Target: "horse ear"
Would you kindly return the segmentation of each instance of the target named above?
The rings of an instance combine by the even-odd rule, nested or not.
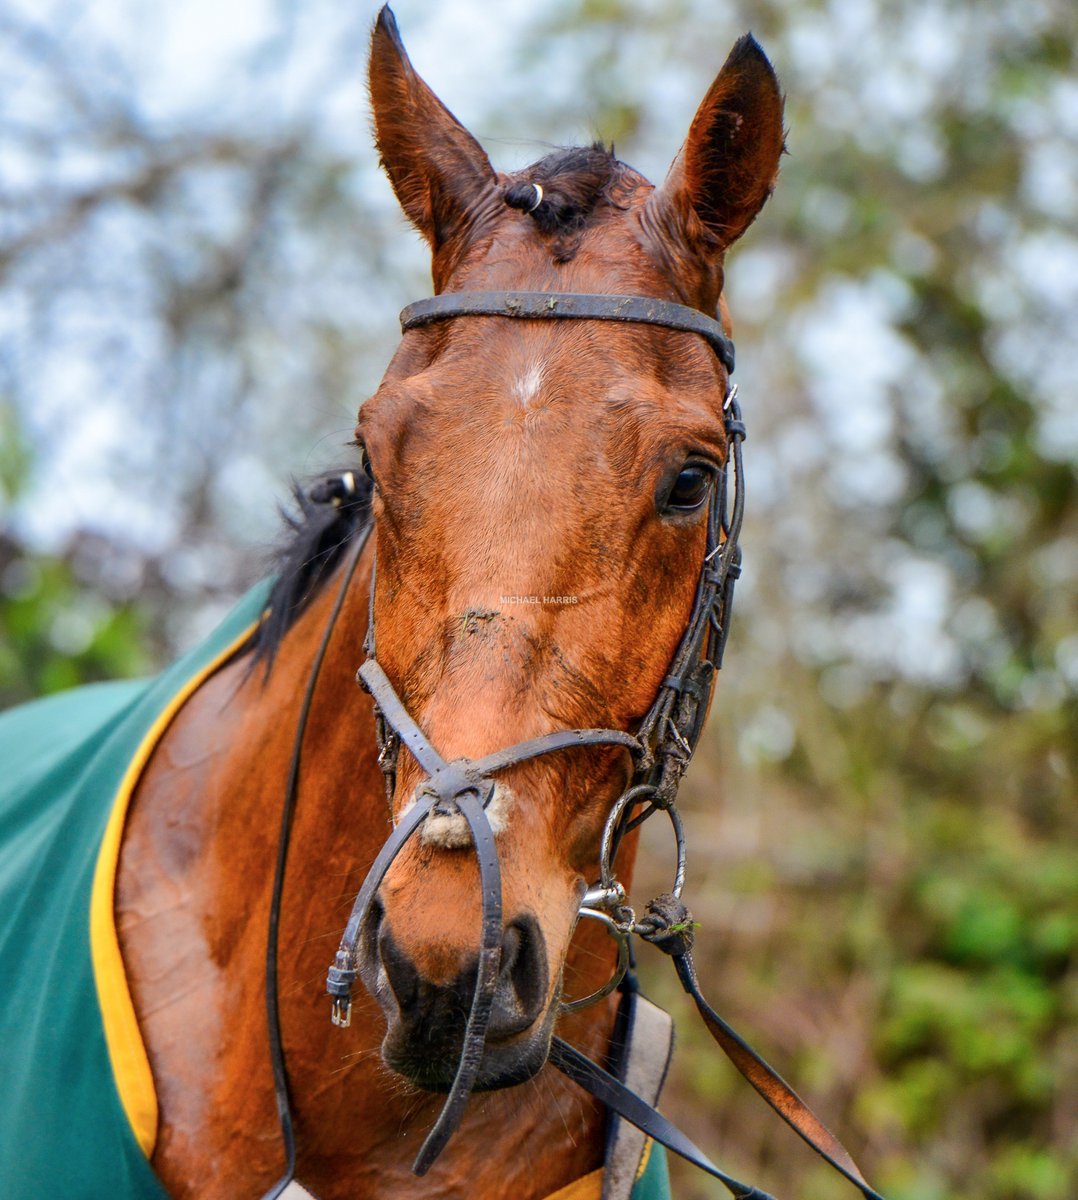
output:
[[[379,155],[403,210],[435,251],[466,224],[469,211],[484,188],[495,179],[493,168],[480,145],[439,100],[413,68],[402,42],[394,16],[388,5],[381,9],[372,34],[369,68],[369,86]]]
[[[768,58],[750,33],[738,40],[696,113],[687,138],[661,187],[649,197],[648,208],[662,230],[690,244],[695,253],[715,258],[745,232],[773,190],[784,145],[782,93]]]

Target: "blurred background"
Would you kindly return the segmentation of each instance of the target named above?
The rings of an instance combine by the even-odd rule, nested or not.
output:
[[[1078,334],[1078,9],[1071,0],[765,0],[550,0],[546,3],[399,0],[395,8],[416,67],[506,170],[560,146],[604,136],[627,162],[660,180],[734,38],[751,28],[770,54],[788,95],[789,152],[776,195],[728,263],[742,399],[748,422],[746,569],[713,719],[686,788],[701,973],[714,1004],[808,1096],[891,1200],[1071,1200],[1078,1192],[1078,853],[1076,843]],[[357,405],[374,389],[397,341],[397,309],[429,292],[428,261],[377,169],[362,78],[374,5],[290,0],[189,0],[169,7],[130,0],[2,0],[0,37],[0,702],[103,677],[151,671],[199,636],[266,567],[290,480],[344,459]],[[681,1047],[665,1107],[729,1170],[791,1200],[850,1195],[711,1050],[661,964],[647,964],[648,986],[677,1013]],[[666,887],[670,853],[657,826],[638,883],[641,898]],[[689,1200],[726,1194],[696,1173],[677,1171],[678,1194]]]

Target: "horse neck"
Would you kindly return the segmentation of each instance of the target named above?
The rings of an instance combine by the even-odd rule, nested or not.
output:
[[[203,1194],[208,1174],[221,1181],[222,1195],[246,1194],[252,1174],[270,1181],[281,1167],[263,1002],[266,918],[285,787],[307,682],[339,589],[335,579],[323,589],[285,636],[268,679],[242,659],[217,675],[192,698],[163,740],[140,786],[122,853],[117,901],[121,937],[161,1103],[161,1134],[153,1163],[176,1195]],[[322,981],[353,898],[391,827],[375,740],[371,703],[353,682],[367,627],[371,550],[368,545],[336,618],[303,733],[298,789],[282,905],[278,964],[281,1017],[300,1157],[299,1175],[327,1200],[369,1180],[371,1193],[412,1197],[454,1194],[452,1179],[471,1197],[501,1195],[513,1174],[512,1195],[543,1197],[601,1162],[602,1112],[549,1066],[532,1084],[473,1098],[460,1132],[429,1176],[416,1180],[407,1169],[442,1101],[406,1090],[380,1063],[381,1013],[362,988],[357,988],[351,1029],[333,1028]],[[605,1053],[614,1011],[606,1002],[574,1017],[561,1031],[590,1055]],[[570,953],[586,979],[612,957],[609,945],[589,927]]]

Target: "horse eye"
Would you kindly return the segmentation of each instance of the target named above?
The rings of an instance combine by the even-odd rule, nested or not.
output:
[[[689,464],[684,467],[675,480],[665,502],[665,508],[669,511],[686,512],[698,509],[707,498],[712,479],[712,471],[706,467],[698,464]]]
[[[366,447],[363,443],[359,443],[360,468],[363,473],[372,483],[375,482],[368,452]]]

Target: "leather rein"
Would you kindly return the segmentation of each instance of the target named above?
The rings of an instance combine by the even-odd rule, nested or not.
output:
[[[412,1167],[416,1175],[426,1174],[459,1124],[480,1067],[499,972],[502,929],[501,883],[497,847],[485,808],[494,794],[496,774],[523,761],[584,746],[622,747],[633,756],[631,782],[610,810],[602,835],[598,879],[585,891],[578,916],[602,922],[618,944],[618,964],[611,979],[592,995],[562,1004],[562,1011],[575,1011],[601,1000],[621,984],[630,964],[630,939],[634,933],[671,956],[680,979],[717,1044],[758,1092],[811,1147],[870,1200],[884,1199],[868,1185],[845,1148],[778,1074],[707,1004],[699,989],[692,957],[693,921],[681,898],[685,877],[686,843],[676,801],[679,785],[699,741],[728,634],[734,586],[741,570],[740,534],[744,509],[741,444],[746,435],[734,384],[722,403],[728,455],[712,484],[708,501],[707,542],[689,622],[653,702],[634,734],[612,729],[557,730],[475,759],[445,760],[424,735],[377,660],[374,618],[375,564],[371,570],[366,658],[356,677],[374,701],[376,736],[388,799],[393,799],[400,748],[405,747],[425,774],[409,807],[378,854],[359,890],[327,980],[334,1025],[350,1025],[352,989],[358,975],[356,950],[365,916],[392,863],[430,813],[461,815],[468,824],[479,866],[482,914],[477,976],[459,1063],[448,1096]],[[467,292],[444,294],[409,305],[401,313],[402,332],[461,317],[474,316],[537,320],[596,320],[655,325],[704,337],[729,375],[734,366],[734,348],[719,322],[690,307],[647,297],[536,292]],[[278,1198],[295,1176],[296,1153],[277,995],[277,949],[281,898],[308,714],[329,641],[369,533],[370,526],[357,536],[304,695],[288,774],[270,916],[266,969],[267,1018],[276,1097],[287,1161],[285,1174],[262,1199]],[[573,1047],[554,1036],[549,1061],[627,1121],[722,1182],[734,1196],[749,1200],[774,1199],[724,1173],[656,1110]],[[625,836],[658,810],[667,813],[676,839],[677,865],[672,891],[651,901],[638,920],[614,871],[617,851]],[[354,479],[347,472],[322,489],[325,498],[340,505],[355,491]]]

